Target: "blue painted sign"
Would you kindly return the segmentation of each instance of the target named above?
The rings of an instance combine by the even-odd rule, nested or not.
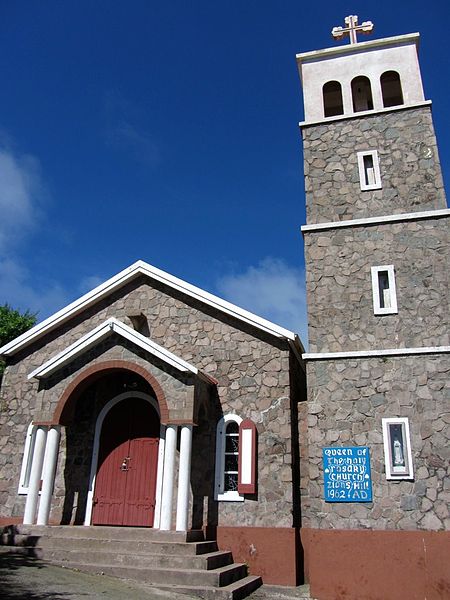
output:
[[[368,502],[372,501],[372,486],[370,464],[370,452],[368,447],[358,446],[354,447],[323,447],[323,454],[324,484],[324,499],[328,502]]]

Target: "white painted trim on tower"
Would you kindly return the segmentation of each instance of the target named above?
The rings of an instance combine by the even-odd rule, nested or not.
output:
[[[88,491],[86,503],[86,510],[84,523],[85,527],[91,525],[92,514],[95,486],[96,473],[97,473],[100,439],[103,422],[108,412],[119,402],[128,398],[138,398],[143,399],[150,403],[160,418],[160,411],[158,403],[154,398],[142,392],[137,391],[135,392],[124,392],[109,401],[103,408],[98,415],[95,429],[93,449]],[[159,457],[158,459],[158,471],[159,469]]]
[[[446,217],[450,216],[450,209],[436,209],[438,210],[433,210],[410,213],[401,213],[392,215],[388,215],[339,221],[310,224],[301,226],[301,233],[349,227],[355,227],[369,225],[373,225],[414,220],[419,220]]]
[[[372,295],[373,297],[373,309],[375,315],[382,315],[397,314],[398,312],[396,286],[394,265],[371,266]],[[388,285],[386,289],[384,289],[382,295],[380,288],[380,276],[384,271],[388,278]]]
[[[438,346],[436,347],[423,347],[407,348],[372,350],[368,350],[340,352],[303,353],[302,358],[305,360],[318,360],[335,359],[358,358],[372,357],[395,356],[420,355],[423,354],[435,354],[450,353],[450,346]]]
[[[432,100],[426,100],[424,101],[406,105],[405,104],[384,108],[373,109],[365,111],[361,111],[344,114],[331,117],[325,117],[319,120],[309,121],[302,121],[298,123],[299,127],[302,128],[310,126],[325,124],[368,116],[376,115],[385,113],[418,108],[432,105]]]
[[[374,190],[382,188],[382,183],[380,171],[378,151],[376,150],[365,150],[357,152],[357,157],[360,181],[360,187],[362,191]],[[368,168],[365,159],[370,157],[372,160],[372,167]],[[372,175],[373,181],[369,182]]]
[[[295,54],[297,61],[302,63],[309,62],[315,62],[324,58],[329,57],[354,53],[359,53],[368,49],[402,45],[413,42],[417,45],[419,43],[420,35],[419,31],[414,33],[406,34],[387,38],[373,39],[355,44],[347,44],[323,49],[300,53]]]
[[[411,445],[409,422],[408,417],[391,417],[389,418],[382,418],[382,424],[385,466],[386,480],[414,480],[414,469]],[[401,425],[402,429],[403,443],[404,467],[396,467],[392,455],[391,436],[390,425]]]

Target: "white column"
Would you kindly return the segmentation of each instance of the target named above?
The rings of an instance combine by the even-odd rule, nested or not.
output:
[[[191,468],[192,429],[192,425],[183,425],[181,430],[180,449],[179,467],[178,490],[177,503],[176,526],[176,531],[187,531],[188,521],[189,497],[190,474]]]
[[[177,437],[177,425],[168,425],[166,428],[165,452],[162,495],[161,506],[160,530],[171,530],[172,510],[174,475],[175,460]]]
[[[24,518],[23,523],[28,525],[34,523],[39,494],[45,450],[47,433],[47,429],[42,426],[38,426],[36,431],[31,470],[30,474],[28,492],[25,507]]]
[[[157,478],[156,484],[155,507],[153,527],[158,530],[160,526],[161,508],[161,504],[162,490],[164,467],[165,445],[165,436],[166,426],[161,423],[160,430],[160,437],[158,455]]]
[[[57,460],[58,456],[60,436],[60,428],[57,426],[52,426],[47,435],[46,454],[47,458],[43,478],[42,488],[37,520],[37,525],[48,525],[55,478]]]

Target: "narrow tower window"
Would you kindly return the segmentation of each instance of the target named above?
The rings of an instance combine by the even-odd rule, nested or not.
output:
[[[399,73],[392,71],[387,71],[381,75],[380,81],[384,107],[388,107],[400,105],[404,103]]]
[[[386,478],[391,480],[400,479],[414,479],[410,434],[408,418],[400,417],[398,418],[383,418],[382,422],[385,462]]]
[[[340,115],[344,113],[343,104],[342,93],[342,89],[341,84],[337,81],[331,81],[324,84],[323,89],[324,116],[328,117]]]
[[[357,152],[360,183],[361,190],[369,190],[378,189],[382,188],[379,164],[378,154],[376,150]]]
[[[397,305],[394,265],[385,265],[383,266],[375,266],[371,268],[374,315],[396,314],[398,312]]]
[[[354,112],[364,111],[373,109],[373,104],[370,80],[364,76],[358,76],[352,80],[351,84],[353,104],[353,108]]]

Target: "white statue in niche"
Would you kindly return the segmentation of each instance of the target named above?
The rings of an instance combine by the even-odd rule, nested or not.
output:
[[[400,442],[397,437],[396,439],[395,437],[393,444],[394,452],[394,465],[398,466],[400,465],[404,465],[404,459],[402,447]]]

